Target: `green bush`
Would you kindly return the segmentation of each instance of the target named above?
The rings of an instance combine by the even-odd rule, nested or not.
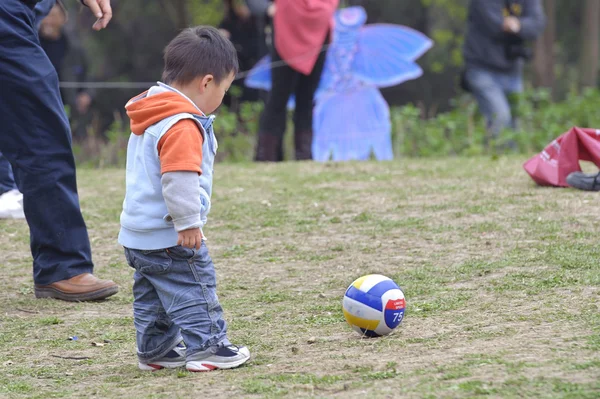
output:
[[[421,157],[428,156],[475,155],[484,153],[486,137],[485,122],[478,113],[476,104],[468,97],[463,97],[456,105],[454,110],[429,119],[422,119],[420,110],[411,105],[392,109],[394,152],[396,156],[414,156]],[[496,144],[502,144],[512,140],[517,146],[516,151],[528,154],[541,151],[550,141],[574,126],[600,128],[600,90],[588,90],[579,95],[571,93],[565,101],[552,104],[550,94],[547,90],[528,91],[513,100],[513,111],[518,118],[519,126],[516,131],[504,131]]]
[[[484,119],[479,115],[476,104],[469,95],[456,99],[454,110],[428,119],[423,118],[421,110],[413,105],[391,108],[394,153],[396,157],[469,156],[486,154],[486,132]],[[510,140],[516,144],[514,151],[527,154],[541,151],[549,142],[573,126],[600,128],[600,91],[591,89],[579,94],[572,93],[564,102],[553,103],[549,92],[545,90],[529,91],[513,99],[513,109],[519,120],[519,130],[503,132],[498,141],[489,147],[496,148]],[[247,162],[253,160],[259,117],[263,107],[262,103],[245,103],[237,107],[237,112],[232,112],[225,107],[220,108],[215,124],[215,128],[219,144],[218,161],[237,162]],[[96,136],[89,137],[95,145],[80,145],[75,149],[80,163],[96,167],[124,165],[126,144],[129,133],[126,122],[118,121],[109,130],[104,144],[98,145]],[[94,148],[81,155],[81,147]],[[289,136],[285,145],[292,144]],[[291,117],[287,126],[292,126]]]

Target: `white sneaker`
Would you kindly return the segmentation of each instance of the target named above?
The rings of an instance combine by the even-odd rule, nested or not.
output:
[[[186,349],[183,342],[175,347],[162,358],[155,361],[151,363],[143,363],[139,362],[138,365],[140,370],[149,371],[154,371],[166,368],[175,368],[183,366],[186,364],[186,360],[185,353]]]
[[[17,190],[12,190],[0,195],[0,219],[24,219],[25,217],[23,209],[23,195]]]
[[[186,370],[193,372],[203,372],[221,369],[228,369],[237,367],[247,362],[250,358],[250,353],[247,347],[240,347],[233,345],[219,348],[214,354],[200,360],[187,361],[186,366]]]

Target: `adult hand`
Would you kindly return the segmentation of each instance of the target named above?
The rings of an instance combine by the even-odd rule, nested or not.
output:
[[[276,7],[274,3],[270,3],[270,4],[267,9],[267,15],[272,18],[273,17],[274,17],[276,11]]]
[[[83,0],[84,4],[89,7],[93,14],[98,18],[93,27],[94,30],[99,31],[107,26],[112,17],[112,11],[110,3],[110,0]]]
[[[503,29],[506,32],[515,34],[519,32],[521,29],[521,25],[520,21],[517,17],[513,16],[509,16],[504,18]]]

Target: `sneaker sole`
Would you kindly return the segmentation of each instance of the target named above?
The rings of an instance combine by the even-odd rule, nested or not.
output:
[[[118,286],[113,286],[105,288],[99,290],[86,293],[79,293],[75,294],[65,293],[54,288],[50,287],[39,288],[35,286],[35,298],[49,298],[58,299],[66,301],[77,302],[101,300],[109,297],[117,293],[119,289]]]
[[[186,365],[186,361],[180,361],[182,362],[172,363],[165,363],[159,364],[161,363],[146,364],[138,363],[138,366],[140,370],[147,371],[155,371],[163,369],[171,369],[181,367]]]
[[[247,358],[241,359],[235,362],[227,363],[222,363],[207,361],[202,361],[194,362],[195,364],[191,366],[186,364],[186,369],[191,372],[206,372],[221,369],[229,369],[238,367],[247,362],[251,358]]]

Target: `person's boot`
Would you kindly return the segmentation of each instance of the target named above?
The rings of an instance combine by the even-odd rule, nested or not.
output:
[[[119,287],[111,280],[102,280],[89,273],[84,273],[68,279],[56,282],[46,285],[35,285],[35,294],[36,298],[52,298],[67,301],[73,301],[77,302],[86,301],[92,301],[104,299],[117,293]]]
[[[282,142],[281,138],[276,136],[264,133],[258,133],[258,141],[256,151],[256,155],[255,160],[259,162],[276,162],[281,161],[280,157],[282,152],[281,146]]]
[[[313,131],[300,131],[295,133],[294,137],[295,145],[295,159],[299,161],[304,160],[312,160],[312,147]]]
[[[579,172],[574,172],[568,175],[566,181],[569,186],[582,190],[589,191],[600,191],[600,173],[587,174],[577,171]]]

